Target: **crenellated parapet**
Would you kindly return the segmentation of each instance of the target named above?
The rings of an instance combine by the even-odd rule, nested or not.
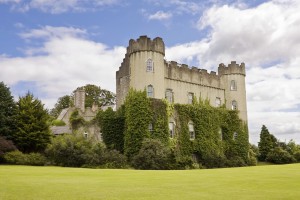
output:
[[[219,64],[218,70],[218,74],[220,75],[224,75],[237,74],[246,76],[245,68],[245,64],[244,63],[238,64],[236,64],[236,61],[231,61],[231,63],[227,66],[223,64],[224,63]]]
[[[169,61],[171,62],[165,62],[165,66],[166,70],[165,77],[169,79],[181,81],[188,82],[201,85],[210,85],[213,87],[218,87],[219,85],[220,78],[217,74],[216,72],[212,71],[210,73],[205,69],[200,69],[196,67],[189,67],[188,65],[184,64],[180,64],[174,61]]]
[[[160,53],[163,55],[165,55],[165,46],[163,41],[162,38],[158,37],[152,40],[146,36],[141,36],[136,40],[132,39],[129,41],[129,45],[127,48],[127,53],[129,57],[130,55],[130,54],[141,51],[151,51],[155,52]]]

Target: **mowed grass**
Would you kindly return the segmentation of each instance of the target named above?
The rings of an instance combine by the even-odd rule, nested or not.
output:
[[[41,167],[19,166],[0,166],[0,200],[20,199],[29,200],[37,200],[60,199],[64,200],[101,199],[109,200],[126,199],[135,200],[148,199],[158,200],[179,199],[195,200],[204,199],[230,199],[234,200],[247,199],[255,200],[262,199],[300,199],[300,164],[293,164],[289,165],[275,165],[251,167],[219,169],[195,170],[156,171],[123,170],[101,169],[66,168],[58,167]]]

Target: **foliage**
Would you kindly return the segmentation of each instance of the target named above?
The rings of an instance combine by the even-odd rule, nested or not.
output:
[[[0,137],[0,163],[3,162],[3,157],[6,152],[8,152],[12,151],[17,150],[17,149],[11,140],[7,140],[5,137],[1,136]]]
[[[130,159],[139,152],[142,145],[142,141],[146,138],[150,138],[150,133],[148,129],[151,122],[151,118],[152,118],[151,114],[150,101],[147,97],[146,90],[142,91],[137,91],[131,88],[126,98],[125,103],[125,125],[126,129],[125,132],[124,151],[126,156]]]
[[[95,102],[99,107],[108,105],[112,105],[115,104],[115,98],[116,98],[115,94],[107,90],[103,89],[101,89],[101,87],[95,85],[89,84],[86,85],[78,88],[79,89],[84,89],[85,91],[86,96],[85,97],[85,106],[88,107],[92,107],[92,106]],[[74,90],[73,94],[75,92]]]
[[[249,144],[249,157],[247,163],[250,166],[256,166],[257,164],[257,158],[259,154],[259,152],[258,147],[252,144]]]
[[[74,131],[78,130],[81,126],[85,125],[86,122],[85,121],[83,117],[79,115],[79,111],[77,109],[75,110],[71,113],[69,121],[71,126],[71,129]]]
[[[124,152],[124,126],[125,120],[123,112],[121,110],[122,108],[117,111],[119,112],[115,112],[110,108],[103,112],[101,109],[97,114],[96,118],[99,126],[101,130],[103,141],[108,149],[115,149],[121,152]]]
[[[259,160],[261,161],[265,161],[267,157],[268,153],[270,153],[272,149],[274,149],[277,145],[277,139],[271,134],[269,132],[266,126],[264,125],[263,125],[261,130],[260,137],[260,142],[258,143],[259,153]]]
[[[141,148],[138,154],[133,157],[132,164],[134,168],[139,169],[144,169],[150,170],[148,169],[155,170],[161,170],[170,169],[172,165],[171,157],[171,153],[169,149],[165,146],[158,140],[150,139],[145,139],[142,144]]]
[[[51,109],[50,114],[52,116],[55,118],[57,118],[63,109],[65,109],[69,107],[70,107],[71,103],[71,97],[68,95],[64,95],[66,96],[63,96],[58,99],[56,104],[55,104],[53,109]]]
[[[286,164],[296,162],[295,158],[286,151],[284,150],[280,147],[275,147],[275,148],[271,150],[268,154],[266,158],[266,161],[271,162],[277,164]]]
[[[87,139],[81,134],[67,134],[53,138],[52,139],[51,144],[49,144],[46,150],[46,154],[47,156],[55,165],[73,167],[80,167],[88,163],[92,160],[93,156],[93,152],[92,150],[93,146],[93,142],[91,140]]]
[[[5,154],[4,157],[5,162],[9,164],[23,165],[42,166],[46,164],[47,160],[44,155],[43,155],[39,153],[33,153],[25,154],[17,150],[18,151],[12,151]]]
[[[53,126],[65,126],[66,124],[64,121],[56,119],[57,120],[53,120],[51,124]]]
[[[13,140],[18,149],[24,152],[32,152],[43,151],[46,147],[49,142],[51,137],[48,122],[49,116],[41,101],[37,99],[31,94],[27,93],[24,97],[20,97],[17,103],[17,120],[16,124],[17,130],[13,136]]]
[[[14,101],[10,91],[8,87],[2,82],[0,82],[0,136],[5,136],[9,139],[11,139],[14,131],[15,131],[16,115],[17,110],[16,109],[16,105]]]

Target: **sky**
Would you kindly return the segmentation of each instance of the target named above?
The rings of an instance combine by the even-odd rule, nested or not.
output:
[[[94,84],[115,92],[115,73],[118,69],[123,59],[130,39],[136,39],[143,34],[151,38],[162,37],[166,46],[166,60],[215,71],[220,63],[228,64],[233,61],[246,63],[246,83],[249,135],[250,142],[256,144],[259,140],[259,136],[263,123],[281,142],[293,140],[300,144],[300,0],[294,0],[148,0],[0,0],[0,78],[10,89],[16,100],[29,91],[42,101],[47,108],[51,109],[59,97],[70,94],[75,88],[88,84]]]

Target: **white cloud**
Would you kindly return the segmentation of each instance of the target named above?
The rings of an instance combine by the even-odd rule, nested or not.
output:
[[[148,19],[151,20],[167,20],[171,18],[172,16],[172,14],[168,12],[158,11],[157,12],[153,14],[148,16]]]
[[[295,110],[299,108],[300,92],[298,88],[300,85],[300,37],[299,33],[300,27],[300,1],[292,0],[286,0],[282,1],[277,0],[267,2],[253,8],[241,8],[234,5],[230,6],[226,5],[214,6],[208,9],[198,21],[198,27],[201,31],[206,30],[209,34],[201,40],[175,46],[167,49],[166,58],[188,63],[191,61],[196,62],[200,68],[205,68],[216,70],[219,63],[228,63],[232,60],[236,60],[238,63],[245,62],[247,70],[247,90],[249,125],[252,135],[252,141],[257,142],[257,136],[260,132],[260,128],[263,123],[272,130],[275,135],[279,134],[281,139],[286,139],[297,138],[300,142],[299,111]],[[252,132],[255,128],[256,132]]]
[[[0,4],[3,3],[8,3],[12,4],[12,8],[23,12],[27,12],[28,10],[35,9],[40,10],[47,13],[57,14],[62,13],[69,11],[82,12],[95,9],[100,7],[112,5],[117,5],[117,3],[121,0],[91,0],[87,1],[77,0],[30,0],[25,2],[21,0],[0,0]]]
[[[0,79],[4,81],[7,85],[13,86],[17,84],[21,81],[26,81],[35,83],[39,92],[46,95],[41,98],[47,107],[52,107],[56,101],[58,97],[69,94],[78,87],[89,83],[101,86],[101,87],[115,92],[115,72],[119,67],[125,52],[125,47],[119,47],[109,48],[104,44],[91,41],[80,36],[85,33],[85,30],[69,27],[53,27],[47,26],[40,29],[35,29],[21,35],[26,39],[41,38],[45,39],[37,49],[30,47],[24,51],[32,51],[31,55],[24,57],[11,57],[1,56],[0,59],[1,70]],[[42,56],[39,52],[43,52]]]

